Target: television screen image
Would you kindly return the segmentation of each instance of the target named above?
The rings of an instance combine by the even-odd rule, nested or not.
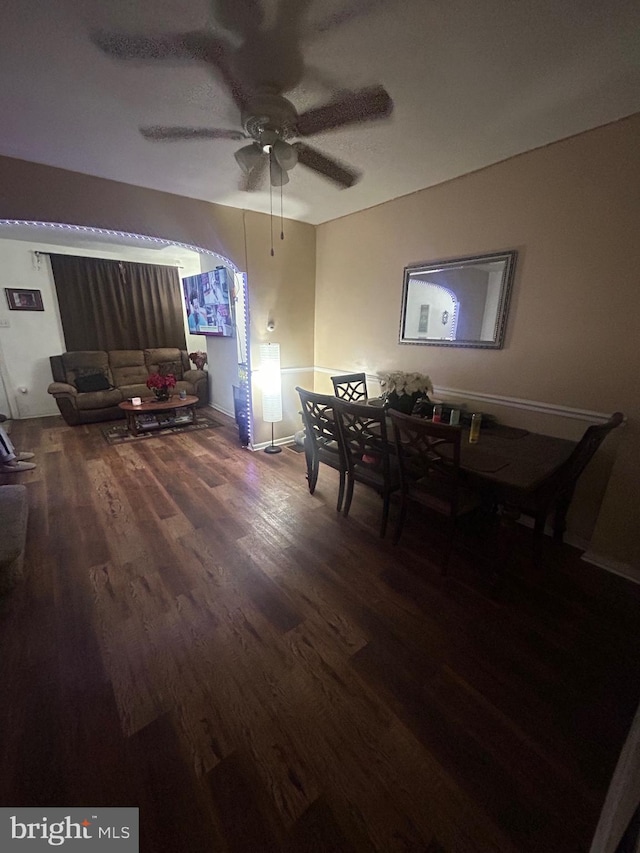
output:
[[[232,273],[225,267],[221,266],[211,271],[187,277],[182,279],[184,298],[190,333],[224,337],[233,337],[233,320],[231,308],[230,291],[232,284]]]

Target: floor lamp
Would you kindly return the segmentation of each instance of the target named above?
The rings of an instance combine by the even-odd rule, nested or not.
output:
[[[260,345],[260,359],[261,365],[260,369],[262,389],[262,398],[263,420],[271,425],[271,444],[263,448],[266,453],[274,454],[281,452],[281,447],[274,446],[274,423],[282,420],[282,402],[280,356],[280,344],[268,342]]]

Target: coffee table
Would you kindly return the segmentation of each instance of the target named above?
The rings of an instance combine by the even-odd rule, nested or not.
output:
[[[184,426],[195,423],[196,419],[195,407],[199,401],[198,397],[188,394],[183,400],[176,395],[165,401],[158,401],[152,398],[144,399],[140,405],[134,405],[129,399],[118,404],[119,408],[125,412],[127,420],[127,428],[132,435],[136,436],[144,432],[170,427]]]

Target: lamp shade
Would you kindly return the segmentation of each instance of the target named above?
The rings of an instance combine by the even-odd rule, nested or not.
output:
[[[280,344],[271,342],[260,345],[260,372],[262,392],[263,421],[272,423],[282,421],[282,402],[280,356]]]

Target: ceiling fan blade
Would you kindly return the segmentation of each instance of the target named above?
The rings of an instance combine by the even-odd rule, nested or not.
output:
[[[243,173],[247,175],[259,164],[264,155],[259,145],[254,142],[236,151],[234,156]]]
[[[92,42],[105,53],[115,58],[128,60],[183,59],[201,58],[194,57],[193,42],[193,34],[177,33],[149,36],[114,32],[94,31],[90,37]],[[208,34],[200,33],[200,38],[208,37]]]
[[[250,192],[255,191],[260,188],[263,181],[268,163],[268,157],[263,153],[255,167],[242,176],[239,186],[239,190]]]
[[[239,2],[235,0],[211,0],[213,18],[218,25],[232,33],[245,37],[259,29],[263,23],[264,12],[259,0],[243,0]]]
[[[273,145],[273,155],[278,165],[286,171],[290,171],[298,162],[298,154],[297,149],[290,144],[282,140],[277,140]]]
[[[308,8],[313,0],[236,0],[211,0],[217,5],[223,6],[223,17],[215,19],[232,23],[237,36],[241,26],[245,29],[240,34],[241,42],[233,54],[234,68],[236,75],[250,92],[267,89],[272,93],[281,94],[295,89],[304,76],[305,61],[300,48],[300,30]],[[256,20],[254,6],[260,7],[260,15]]]
[[[113,32],[97,31],[91,34],[91,41],[106,54],[115,58],[125,60],[192,60],[205,62],[217,70],[229,88],[236,104],[242,108],[246,102],[247,97],[242,86],[231,71],[230,46],[225,40],[205,31],[197,31],[150,36]]]
[[[152,126],[140,128],[140,133],[147,139],[154,141],[181,141],[188,140],[221,139],[240,140],[246,138],[245,134],[240,131],[234,130],[214,128],[196,128],[176,126]]]
[[[298,162],[315,171],[344,188],[352,187],[360,178],[360,173],[347,167],[328,157],[317,150],[301,142],[296,142],[293,146],[297,149],[298,155]]]
[[[347,8],[340,11],[336,10],[327,14],[323,17],[317,20],[310,20],[305,28],[304,36],[305,40],[310,40],[321,34],[334,30],[351,21],[370,14],[385,3],[385,0],[357,0],[357,4],[353,3],[351,8]]]
[[[389,116],[393,108],[393,101],[383,86],[375,86],[348,93],[320,107],[310,109],[299,116],[297,122],[297,133],[301,136],[308,136],[331,129]]]

